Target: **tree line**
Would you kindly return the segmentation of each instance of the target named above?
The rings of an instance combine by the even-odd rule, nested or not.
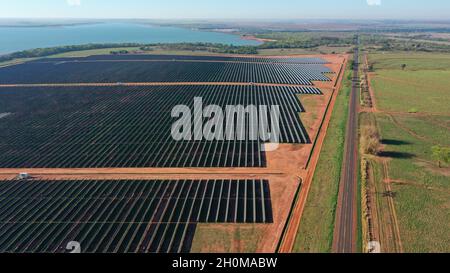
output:
[[[257,47],[253,46],[238,46],[222,44],[206,43],[187,43],[165,44],[151,44],[129,43],[107,43],[103,44],[91,44],[79,45],[63,46],[44,48],[40,48],[16,52],[0,56],[0,62],[10,61],[15,59],[28,58],[36,58],[49,56],[69,52],[99,49],[114,48],[126,48],[135,47],[139,48],[143,51],[150,51],[155,47],[160,47],[165,49],[176,50],[199,51],[205,51],[217,53],[240,54],[257,54]],[[120,52],[127,52],[124,50]]]

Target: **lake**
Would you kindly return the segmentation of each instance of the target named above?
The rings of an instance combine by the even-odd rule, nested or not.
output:
[[[191,42],[206,42],[239,45],[257,45],[260,43],[256,41],[243,40],[237,35],[224,33],[200,31],[174,27],[164,27],[132,23],[100,23],[85,25],[63,26],[54,27],[50,26],[38,27],[0,27],[0,54],[4,54],[27,49],[50,47],[66,45],[75,45],[93,43],[166,43]]]

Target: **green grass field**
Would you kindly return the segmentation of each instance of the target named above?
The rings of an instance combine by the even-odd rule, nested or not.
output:
[[[334,47],[326,46],[320,46],[318,47],[309,49],[297,48],[279,49],[281,48],[271,49],[259,49],[258,52],[259,55],[273,56],[294,55],[299,55],[322,54],[331,54],[333,53],[340,54],[349,52],[352,48],[349,46],[338,46]]]
[[[372,78],[372,85],[376,93],[378,108],[383,111],[410,112],[441,114],[449,113],[450,97],[450,54],[428,54],[422,53],[420,54],[378,54],[370,55],[370,61],[374,66],[375,72]],[[406,64],[406,69],[402,71],[401,64]]]
[[[372,79],[372,85],[377,94],[377,98],[378,108],[385,111],[395,111],[404,112],[413,111],[429,113],[443,113],[448,111],[450,103],[450,70],[446,71],[440,70],[430,70],[408,71],[384,69],[376,72],[376,74]]]
[[[43,58],[67,58],[74,57],[72,58],[81,57],[86,57],[96,55],[107,55],[114,51],[126,50],[131,52],[136,51],[140,51],[140,48],[136,47],[131,47],[127,48],[108,48],[78,51],[74,51],[42,57]],[[157,54],[166,55],[228,55],[223,53],[216,53],[205,51],[180,50],[169,50],[156,48],[150,51],[145,51],[144,54],[148,54],[159,55]],[[25,58],[23,59],[16,59],[9,61],[4,62],[0,62],[0,67],[13,65],[37,59],[39,58]]]
[[[86,57],[94,55],[106,55],[110,54],[111,51],[118,51],[123,50],[132,51],[139,50],[139,48],[137,47],[132,47],[128,48],[110,48],[98,49],[79,51],[75,51],[58,54],[53,55],[46,58],[55,58],[74,57]]]
[[[407,67],[406,70],[408,71],[421,70],[419,71],[428,70],[449,70],[450,58],[450,54],[424,53],[387,53],[383,54],[379,53],[369,55],[369,61],[374,64],[374,70],[384,69],[397,70],[401,70],[401,65],[406,63]]]
[[[450,169],[439,169],[433,161],[431,155],[431,146],[438,144],[450,146],[449,129],[445,130],[431,123],[424,122],[421,118],[378,114],[377,119],[383,139],[393,144],[386,145],[384,152],[389,154],[391,158],[389,162],[389,172],[390,178],[404,183],[394,183],[392,187],[397,194],[394,200],[399,220],[401,238],[406,252],[450,252]]]
[[[74,57],[85,57],[95,55],[105,55],[110,54],[111,51],[115,51],[126,50],[131,52],[136,51],[140,51],[140,48],[134,47],[129,48],[112,48],[100,49],[80,51],[69,52],[50,56],[48,58]],[[156,55],[160,54],[163,55],[221,55],[228,55],[223,53],[222,54],[205,51],[181,50],[170,50],[155,48],[154,50],[148,51],[143,52],[143,54]]]
[[[383,151],[380,158],[388,160],[389,179],[393,180],[392,189],[395,193],[394,202],[398,218],[401,240],[405,252],[450,252],[450,167],[438,168],[432,157],[431,147],[435,145],[450,146],[450,55],[432,54],[426,54],[378,54],[370,56],[370,61],[374,63],[375,75],[372,81],[377,103],[381,113],[376,113],[376,119],[384,144]],[[400,69],[402,62],[408,65],[404,72]],[[413,107],[417,114],[408,113]],[[388,111],[396,113],[383,113],[383,111]],[[383,169],[376,165],[375,169]]]
[[[352,71],[347,71],[344,78],[343,87],[338,96],[332,118],[330,122],[326,138],[323,145],[321,154],[304,211],[294,247],[294,252],[309,253],[329,253],[332,249],[335,215],[343,157],[346,125],[348,113],[348,104],[351,87],[349,77]]]

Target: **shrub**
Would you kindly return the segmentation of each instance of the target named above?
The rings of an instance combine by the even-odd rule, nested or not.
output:
[[[379,153],[381,144],[380,140],[380,136],[376,127],[377,126],[371,125],[367,125],[361,128],[361,145],[362,149],[365,154],[377,155]]]

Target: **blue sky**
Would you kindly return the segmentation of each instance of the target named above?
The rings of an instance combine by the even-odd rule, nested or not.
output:
[[[34,17],[47,18],[126,18],[209,19],[213,18],[222,19],[232,18],[247,19],[340,19],[344,18],[355,19],[450,19],[450,1],[446,0],[270,0],[138,0],[0,0],[0,18],[30,18]]]

